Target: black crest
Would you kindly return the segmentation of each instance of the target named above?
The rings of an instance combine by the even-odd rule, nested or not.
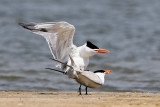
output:
[[[104,73],[106,71],[102,70],[96,70],[98,71],[94,71],[94,73]]]
[[[100,49],[98,47],[93,44],[89,41],[87,41],[87,47],[91,48],[92,49]]]

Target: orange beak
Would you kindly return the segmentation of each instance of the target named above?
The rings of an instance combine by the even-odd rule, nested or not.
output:
[[[113,72],[110,70],[106,70],[105,73],[106,74],[111,73],[109,72]]]
[[[101,49],[95,50],[99,53],[104,53],[109,54],[110,51],[103,49],[99,48]]]

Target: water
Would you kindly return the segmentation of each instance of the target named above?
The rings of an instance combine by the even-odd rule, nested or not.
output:
[[[76,27],[76,31],[74,39],[74,43],[79,46],[85,43],[85,41],[89,40],[93,42],[101,48],[107,49],[111,51],[111,54],[107,55],[102,54],[98,54],[90,59],[90,64],[88,69],[92,70],[103,69],[111,69],[113,72],[107,75],[105,84],[101,88],[95,89],[90,89],[90,91],[130,91],[153,92],[160,92],[160,25],[160,0],[118,0],[77,0],[1,0],[0,3],[0,72],[0,90],[23,90],[46,91],[76,91],[79,86],[75,81],[54,71],[45,70],[46,67],[54,67],[54,62],[48,59],[52,57],[47,44],[44,39],[40,36],[29,32],[20,27],[17,23],[22,21],[33,22],[67,21]]]

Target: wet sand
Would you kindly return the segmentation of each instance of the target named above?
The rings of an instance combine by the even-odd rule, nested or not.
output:
[[[0,107],[45,107],[160,107],[160,93],[149,93],[129,92],[90,92],[89,95],[78,95],[78,93],[76,92],[37,92],[17,91],[0,91]]]

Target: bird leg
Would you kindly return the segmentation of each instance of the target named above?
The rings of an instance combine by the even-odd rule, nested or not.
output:
[[[81,86],[80,84],[79,91],[79,95],[81,95]]]
[[[87,90],[88,87],[86,85],[85,91],[86,89],[86,95],[88,95]]]

